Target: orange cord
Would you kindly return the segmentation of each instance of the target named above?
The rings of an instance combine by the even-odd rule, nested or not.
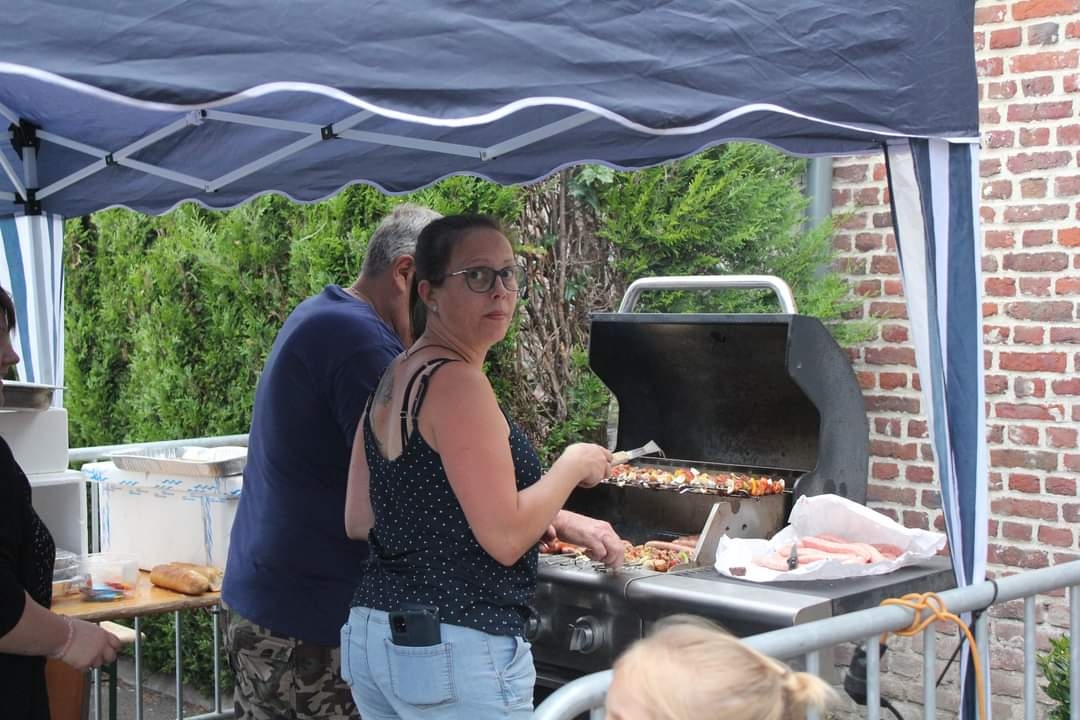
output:
[[[950,612],[937,594],[929,592],[927,593],[912,593],[899,598],[891,598],[880,602],[882,606],[892,605],[904,607],[913,610],[915,614],[911,625],[907,628],[893,632],[898,636],[909,637],[918,635],[933,623],[941,620],[952,621],[964,632],[968,641],[973,664],[976,675],[979,715],[982,720],[986,718],[984,683],[981,662],[974,637],[966,624],[955,614]],[[881,641],[883,645],[887,640],[888,632],[882,634]]]

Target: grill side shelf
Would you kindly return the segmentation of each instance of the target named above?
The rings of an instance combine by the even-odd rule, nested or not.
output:
[[[639,606],[654,607],[658,604],[674,607],[693,606],[700,609],[674,610],[699,613],[723,621],[725,612],[741,620],[764,623],[789,618],[782,626],[843,614],[873,607],[885,599],[913,592],[939,592],[956,586],[948,558],[936,557],[914,566],[905,567],[888,574],[829,581],[802,581],[759,583],[723,576],[711,566],[698,566],[638,579],[627,585],[627,598]]]
[[[689,571],[678,571],[635,579],[626,585],[626,598],[647,617],[653,615],[658,617],[673,612],[687,612],[711,618],[729,626],[786,627],[832,616],[832,604],[828,598],[806,593],[738,582],[726,582],[718,574],[714,577]]]

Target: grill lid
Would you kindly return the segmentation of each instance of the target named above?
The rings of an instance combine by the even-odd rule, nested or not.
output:
[[[846,355],[818,319],[794,314],[711,314],[605,313],[592,315],[589,354],[590,367],[613,393],[619,404],[618,448],[631,448],[655,439],[669,457],[755,467],[793,470],[806,473],[796,485],[795,495],[831,492],[865,503],[868,455],[868,425],[862,395]]]

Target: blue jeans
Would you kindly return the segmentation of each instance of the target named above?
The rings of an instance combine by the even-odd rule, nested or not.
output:
[[[353,607],[341,633],[341,670],[343,678],[349,685],[363,720],[390,720],[401,718],[490,720],[531,718],[533,692],[536,676],[529,643],[518,637],[498,636],[455,625],[441,624],[441,644],[425,647],[406,647],[392,644],[388,613],[363,607]]]

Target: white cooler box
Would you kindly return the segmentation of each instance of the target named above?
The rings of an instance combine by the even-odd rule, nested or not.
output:
[[[125,471],[117,468],[111,461],[85,464],[81,469],[88,481],[95,483],[99,490],[99,510],[101,550],[107,552],[126,552],[138,556],[140,568],[147,570],[158,564],[174,561],[213,565],[225,569],[230,535],[242,486],[242,474],[214,478]]]

